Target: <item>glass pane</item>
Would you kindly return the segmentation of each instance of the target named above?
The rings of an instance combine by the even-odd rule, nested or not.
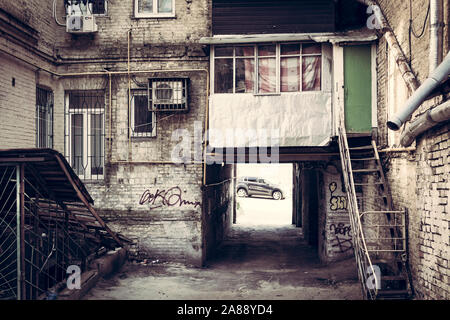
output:
[[[254,60],[247,58],[243,59],[239,58],[241,59],[236,59],[236,71],[235,75],[236,79],[236,84],[235,93],[252,93],[254,89]]]
[[[233,56],[233,47],[226,47],[220,46],[222,47],[215,47],[215,56],[217,57],[228,56]]]
[[[233,93],[233,61],[232,57],[227,59],[215,59],[214,83],[215,87],[215,93]]]
[[[298,44],[284,44],[280,45],[281,56],[282,55],[291,55],[300,54],[300,44],[296,43]]]
[[[71,149],[72,159],[72,167],[76,174],[84,174],[83,163],[83,114],[72,114],[71,125],[72,134],[71,141],[71,145],[72,151]]]
[[[276,58],[265,58],[257,60],[259,64],[258,67],[258,92],[262,93],[275,92],[276,90]]]
[[[172,0],[158,0],[158,12],[161,13],[171,13],[172,11]]]
[[[276,54],[276,46],[274,45],[260,45],[262,46],[258,46],[258,56],[272,56]]]
[[[91,152],[90,156],[91,160],[91,174],[96,175],[103,173],[103,140],[102,142],[103,134],[103,114],[92,114],[91,117]]]
[[[238,46],[236,47],[235,48],[235,52],[236,56],[254,56],[254,47],[252,46]]]
[[[134,133],[152,133],[152,112],[148,112],[148,102],[147,95],[135,95],[134,98]]]
[[[319,44],[303,44],[302,47],[302,53],[305,54],[320,54],[321,52],[321,45]]]
[[[280,62],[281,64],[281,92],[296,92],[300,91],[300,64],[299,57],[291,57],[287,58],[281,58]]]
[[[302,91],[317,91],[321,90],[321,57],[310,56],[312,57],[303,57],[302,70],[303,77],[302,86]]]
[[[138,0],[138,12],[141,13],[153,13],[153,0]]]

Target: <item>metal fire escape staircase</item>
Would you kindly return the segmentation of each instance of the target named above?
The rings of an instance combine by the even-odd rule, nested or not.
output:
[[[361,285],[364,298],[372,300],[410,299],[413,295],[412,284],[408,264],[406,234],[407,210],[397,211],[393,210],[392,200],[377,149],[376,142],[372,140],[371,144],[349,148],[345,126],[344,115],[341,111],[338,128],[338,138],[344,182],[348,200],[348,209],[353,238],[354,253],[358,270],[358,275]]]

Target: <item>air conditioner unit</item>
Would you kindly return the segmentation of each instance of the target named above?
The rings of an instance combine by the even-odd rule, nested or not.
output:
[[[95,20],[95,16],[91,15],[71,15],[67,17],[66,26],[66,31],[70,33],[93,33],[98,31],[98,28]]]
[[[151,78],[149,81],[149,111],[188,111],[188,106],[187,100],[188,96],[188,78]]]

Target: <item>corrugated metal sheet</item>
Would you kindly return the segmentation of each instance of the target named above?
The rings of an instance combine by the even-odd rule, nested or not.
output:
[[[286,33],[315,32],[331,32],[335,31],[335,4],[333,0],[214,0],[212,10],[212,27],[214,35],[225,34]]]

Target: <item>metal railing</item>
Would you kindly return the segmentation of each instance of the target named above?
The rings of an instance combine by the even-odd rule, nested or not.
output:
[[[345,187],[348,199],[348,209],[351,227],[353,234],[353,244],[359,279],[361,284],[363,296],[368,299],[374,299],[377,297],[378,289],[377,283],[381,280],[377,278],[377,273],[372,263],[364,234],[362,223],[357,200],[354,181],[345,125],[345,118],[343,108],[340,108],[338,120],[338,138],[341,162]]]

